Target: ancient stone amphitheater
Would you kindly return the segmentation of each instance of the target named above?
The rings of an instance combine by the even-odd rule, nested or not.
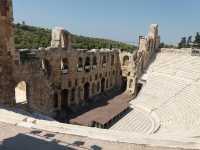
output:
[[[18,55],[13,47],[12,22],[12,0],[0,0],[0,78],[0,101],[2,101],[0,109],[0,150],[7,150],[46,149],[50,150],[79,149],[89,149],[93,150],[108,149],[114,149],[159,150],[177,150],[190,149],[188,150],[200,149],[200,94],[199,90],[200,86],[200,57],[192,55],[193,49],[161,49],[158,51],[157,47],[159,43],[158,29],[158,25],[151,25],[149,33],[147,37],[140,37],[140,41],[139,48],[135,54],[129,54],[132,60],[130,66],[121,66],[122,75],[127,76],[128,79],[133,77],[135,85],[128,81],[126,93],[132,94],[136,93],[129,103],[129,111],[124,115],[120,116],[120,119],[114,121],[115,123],[108,129],[103,129],[60,123],[49,117],[40,114],[35,111],[30,112],[17,107],[14,103],[4,103],[8,101],[12,102],[10,93],[14,92],[12,85],[14,78],[11,76],[13,68],[20,70],[20,66],[17,62]],[[26,90],[22,84],[18,90],[20,100],[24,98],[23,91]],[[28,73],[18,71],[19,74]],[[143,88],[139,91],[138,85]],[[47,109],[52,108],[48,104]]]
[[[156,55],[156,56],[145,73],[140,80],[143,81],[143,87],[137,98],[130,102],[133,109],[130,113],[113,126],[112,129],[120,130],[125,131],[132,131],[142,133],[161,135],[176,135],[189,137],[193,137],[198,136],[200,120],[197,118],[200,114],[199,107],[200,91],[199,93],[200,70],[200,60],[198,56],[193,56],[185,50],[174,50],[170,51],[166,49],[162,49],[162,51]]]

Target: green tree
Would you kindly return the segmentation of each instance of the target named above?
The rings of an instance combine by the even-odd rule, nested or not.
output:
[[[23,24],[19,24],[19,23],[15,25],[15,44],[17,49],[26,49],[24,48],[31,49],[37,49],[40,47],[47,47],[50,45],[51,37],[51,30],[37,27],[30,26]],[[136,48],[136,46],[120,42],[106,39],[95,38],[80,36],[76,35],[72,35],[72,47],[75,49],[91,49],[110,48],[117,48],[122,49],[126,51],[133,52]]]
[[[195,37],[194,42],[195,46],[200,47],[200,36],[199,32],[197,32]]]
[[[187,47],[190,47],[190,45],[192,42],[192,36],[189,36],[187,40]]]
[[[182,37],[180,43],[178,44],[178,48],[185,48],[187,44],[186,39],[186,37]]]

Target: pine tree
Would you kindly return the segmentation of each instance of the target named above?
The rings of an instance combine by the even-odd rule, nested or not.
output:
[[[189,36],[187,40],[186,47],[189,48],[192,42],[192,36]]]
[[[182,37],[180,43],[178,45],[179,48],[185,48],[187,44],[186,39],[186,37]]]
[[[200,48],[200,36],[199,32],[197,32],[195,38],[194,43],[195,47],[196,47]]]

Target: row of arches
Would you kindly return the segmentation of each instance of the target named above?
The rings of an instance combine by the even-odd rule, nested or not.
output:
[[[61,92],[61,109],[68,109],[71,105],[83,102],[87,102],[89,99],[98,94],[105,92],[107,90],[115,84],[112,82],[110,82],[110,87],[109,86],[109,80],[104,78],[103,78],[97,82],[87,82],[82,86],[84,87],[80,87],[68,89],[63,89]],[[57,108],[58,106],[58,95],[56,92],[54,95],[54,107]]]
[[[80,58],[79,56],[77,66],[77,71],[80,72],[84,70],[87,72],[90,72],[91,68],[94,69],[96,69],[98,63],[97,62],[97,57],[95,56],[91,59],[89,56],[85,58],[85,62],[84,60],[81,56]],[[61,70],[63,74],[64,74],[68,73],[69,67],[69,63],[68,58],[62,58],[61,61]],[[51,68],[52,70],[50,63],[47,59],[43,59],[42,62],[42,68],[49,76],[51,73]],[[103,56],[102,59],[102,67],[106,67],[107,61],[106,56]],[[114,55],[111,55],[111,64],[113,67],[114,63]]]
[[[85,62],[85,64],[82,57],[79,57],[78,61],[78,65],[77,65],[79,70],[82,71],[81,67],[82,68],[84,67],[87,73],[88,72],[89,72],[91,67],[90,67],[91,65],[93,69],[96,69],[97,63],[98,65],[97,61],[97,57],[95,56],[92,58],[91,59],[88,55],[88,57],[86,57]],[[108,61],[106,55],[104,55],[101,57],[102,61],[101,60],[102,67],[105,67]],[[111,66],[115,65],[114,64],[114,55],[111,55]]]

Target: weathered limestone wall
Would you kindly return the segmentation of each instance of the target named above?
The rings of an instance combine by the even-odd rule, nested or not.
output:
[[[71,109],[75,109],[85,104],[87,100],[105,91],[116,88],[121,88],[121,76],[119,56],[119,50],[108,50],[104,49],[98,50],[70,50],[59,48],[47,48],[49,49],[44,49],[37,52],[37,58],[38,59],[23,65],[22,64],[17,66],[15,72],[15,85],[20,82],[25,80],[27,87],[27,96],[29,107],[35,111],[41,112],[48,115],[54,115],[56,111],[59,111],[63,109],[63,107],[68,107]],[[86,84],[89,86],[88,89],[85,88]],[[64,96],[62,92],[67,92]],[[87,91],[88,95],[85,94]]]
[[[133,53],[134,54],[126,52],[122,52],[118,55],[120,55],[121,68],[122,72],[122,77],[126,79],[127,80],[126,83],[126,91],[131,95],[133,95],[135,91],[135,85],[136,79],[135,81],[136,73],[136,64],[135,64],[137,57],[137,52]]]
[[[149,32],[147,37],[141,36],[140,35],[139,42],[139,49],[138,51],[136,65],[137,63],[137,74],[138,78],[140,77],[143,72],[144,71],[145,71],[150,63],[151,63],[152,59],[156,54],[157,51],[158,53],[160,42],[160,36],[158,34],[158,25],[156,24],[152,24],[150,27]]]
[[[139,38],[139,49],[133,54],[125,52],[120,53],[120,57],[122,73],[122,76],[127,78],[127,91],[132,95],[136,95],[137,93],[137,88],[136,88],[138,80],[143,73],[147,68],[151,62],[157,51],[159,51],[160,40],[160,36],[158,34],[158,25],[156,24],[152,24],[150,27],[149,32],[147,37],[141,36]]]
[[[0,94],[0,104],[12,104],[13,93],[15,93],[11,90],[13,89],[12,79],[13,81],[12,72],[13,58],[11,54],[12,54],[14,50],[13,47],[14,46],[12,41],[13,37],[12,26],[12,19],[13,21],[12,14],[12,1],[10,0],[1,0],[0,3]]]

